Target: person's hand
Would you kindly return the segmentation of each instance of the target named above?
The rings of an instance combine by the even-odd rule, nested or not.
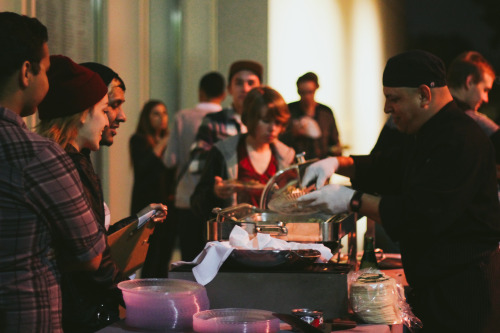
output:
[[[338,158],[334,157],[330,157],[319,161],[312,164],[307,168],[302,180],[301,185],[302,188],[306,188],[312,181],[316,180],[316,188],[319,189],[324,186],[325,182],[336,172],[339,166]]]
[[[320,189],[307,194],[297,199],[298,202],[303,206],[320,209],[322,211],[330,214],[334,214],[346,212],[349,210],[349,203],[355,191],[346,187],[335,184],[329,184]]]
[[[222,199],[226,199],[230,197],[235,191],[235,187],[225,185],[222,178],[218,176],[215,176],[214,179],[215,179],[214,188],[214,192],[216,196]]]
[[[151,204],[145,207],[138,212],[137,215],[139,219],[144,218],[149,218],[154,222],[160,222],[160,223],[164,221],[168,213],[168,208],[166,205],[154,203],[151,203]]]
[[[157,142],[153,149],[154,153],[160,158],[161,158],[163,154],[166,149],[169,140],[169,136],[167,135],[163,137]]]

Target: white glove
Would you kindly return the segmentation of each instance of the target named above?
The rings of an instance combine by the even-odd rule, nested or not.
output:
[[[304,188],[308,186],[310,182],[316,180],[316,188],[319,189],[324,186],[325,182],[336,172],[339,166],[339,163],[337,157],[330,157],[319,161],[312,164],[307,168],[301,183],[301,187]]]
[[[331,214],[343,213],[348,211],[350,202],[355,191],[346,187],[335,184],[329,184],[320,189],[307,194],[297,199],[298,202],[303,206],[320,209],[322,211]]]

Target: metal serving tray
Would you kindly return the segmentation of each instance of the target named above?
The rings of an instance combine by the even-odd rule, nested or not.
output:
[[[213,212],[217,217],[208,221],[207,237],[208,241],[224,241],[229,240],[229,236],[234,226],[238,225],[247,231],[251,237],[260,232],[269,234],[274,237],[288,241],[310,243],[330,243],[330,247],[338,248],[342,237],[355,229],[355,220],[353,214],[342,214],[330,215],[322,213],[296,214],[280,214],[269,209],[269,202],[284,189],[289,186],[298,186],[304,174],[305,170],[314,160],[302,161],[283,170],[278,171],[269,181],[266,185],[261,196],[260,208],[247,204],[241,204],[223,209],[214,207]]]
[[[208,239],[211,241],[217,240],[222,241],[228,240],[230,233],[235,225],[242,227],[252,236],[258,232],[267,233],[274,237],[288,241],[299,242],[338,242],[350,229],[348,224],[354,225],[354,219],[351,214],[338,214],[333,216],[320,213],[305,215],[285,215],[266,210],[260,209],[247,204],[240,204],[236,206],[223,209],[213,209],[217,216],[208,222]]]

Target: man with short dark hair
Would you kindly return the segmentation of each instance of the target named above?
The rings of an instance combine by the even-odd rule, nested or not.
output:
[[[500,315],[500,206],[497,195],[494,151],[486,136],[470,117],[457,107],[447,86],[444,65],[440,59],[427,52],[416,50],[396,55],[388,60],[383,76],[384,94],[386,98],[384,112],[390,114],[398,130],[407,134],[405,142],[400,145],[401,152],[384,155],[373,153],[367,156],[333,157],[322,160],[310,166],[303,177],[303,185],[315,179],[318,190],[299,198],[299,202],[334,214],[347,211],[359,213],[381,224],[392,238],[400,241],[401,255],[406,278],[412,290],[408,298],[414,312],[423,322],[424,332],[497,332]],[[335,171],[350,177],[355,190],[335,184],[323,186],[325,182]]]
[[[299,101],[288,104],[291,116],[291,120],[285,133],[280,136],[281,140],[295,149],[297,153],[305,152],[306,159],[320,158],[341,155],[342,151],[339,138],[339,134],[333,112],[328,106],[316,102],[315,98],[315,94],[319,86],[318,78],[315,73],[309,72],[298,78],[297,83],[297,90],[300,97]]]
[[[0,128],[0,332],[62,332],[61,313],[60,269],[95,271],[100,264],[103,251],[106,245],[104,235],[99,229],[89,204],[82,194],[83,190],[78,174],[72,161],[59,145],[28,130],[22,118],[34,114],[38,105],[46,95],[49,88],[47,74],[50,65],[47,30],[37,19],[3,11],[0,15]]]
[[[252,89],[261,85],[263,76],[263,68],[261,64],[250,60],[241,60],[233,63],[230,67],[228,78],[228,85],[227,89],[232,98],[232,103],[230,107],[224,109],[219,112],[208,114],[204,117],[196,135],[191,153],[189,166],[187,171],[196,174],[201,174],[204,167],[209,152],[215,143],[228,137],[247,132],[246,126],[241,122],[241,115],[243,111],[243,102],[248,92]],[[208,217],[204,214],[199,214],[200,210],[195,207],[191,204],[192,209],[198,214],[204,226]]]
[[[491,64],[479,53],[475,51],[466,51],[457,56],[450,64],[447,75],[447,80],[450,91],[455,101],[460,108],[477,123],[490,139],[495,147],[497,164],[500,164],[500,127],[493,121],[485,115],[477,111],[483,103],[488,103],[488,96],[495,80],[496,74]]]
[[[196,173],[200,173],[203,169],[206,157],[209,151],[215,143],[230,136],[233,136],[240,133],[246,133],[246,127],[241,121],[241,114],[243,110],[243,102],[248,92],[253,88],[261,85],[262,81],[263,69],[262,65],[254,61],[248,60],[241,60],[233,63],[230,68],[229,72],[227,89],[232,98],[232,103],[229,108],[225,108],[219,112],[209,114],[204,117],[195,138],[195,142],[191,154],[191,161],[189,167],[189,172]]]
[[[203,230],[204,224],[200,222],[197,217],[191,209],[190,203],[190,199],[195,187],[199,180],[200,174],[191,173],[187,170],[189,162],[190,151],[203,118],[208,115],[222,110],[221,104],[225,98],[225,81],[223,76],[217,72],[211,72],[204,75],[199,82],[198,94],[199,102],[194,108],[182,110],[176,114],[174,127],[164,157],[164,161],[167,167],[177,167],[177,182],[175,197],[176,216],[182,259],[190,261],[196,257],[203,249],[205,242]],[[166,267],[165,263],[162,263],[162,267]]]
[[[85,63],[79,64],[88,68],[97,73],[101,77],[108,88],[108,113],[107,113],[109,124],[102,133],[102,138],[100,142],[100,146],[111,146],[114,141],[114,136],[116,136],[120,123],[126,121],[126,116],[123,110],[123,103],[125,103],[125,94],[126,88],[124,82],[118,74],[110,68],[101,64],[93,62],[87,62]]]

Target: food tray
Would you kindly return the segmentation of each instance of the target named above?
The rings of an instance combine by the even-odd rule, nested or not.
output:
[[[242,204],[235,206],[220,210],[216,210],[217,217],[215,219],[208,221],[208,241],[221,241],[228,240],[233,227],[237,225],[247,231],[251,237],[260,232],[269,234],[273,237],[288,241],[299,242],[336,242],[354,227],[354,222],[352,218],[352,214],[342,214],[330,215],[322,213],[299,215],[282,214],[267,210],[263,210],[247,204]]]
[[[296,180],[293,180],[285,187],[275,192],[267,205],[270,210],[283,214],[292,215],[305,215],[310,214],[317,213],[320,211],[316,208],[311,208],[308,204],[304,204],[298,201],[299,198],[313,190],[316,187],[314,186],[304,189],[299,188]]]
[[[246,250],[234,249],[224,263],[225,267],[237,268],[240,267],[269,268],[286,269],[284,268],[305,266],[314,263],[321,255],[320,251],[312,249],[292,250]]]

